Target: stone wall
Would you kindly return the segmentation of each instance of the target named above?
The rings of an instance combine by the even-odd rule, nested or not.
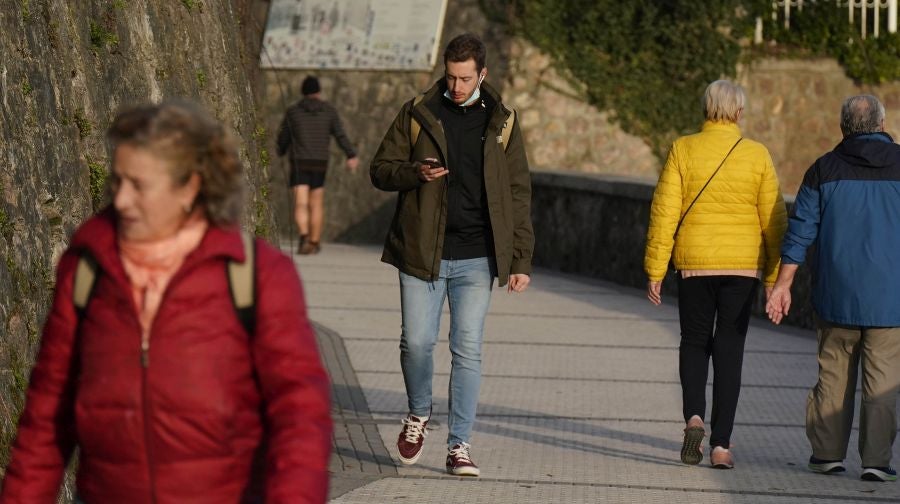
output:
[[[654,182],[643,179],[571,172],[538,172],[533,173],[532,216],[536,239],[534,260],[536,265],[556,270],[605,280],[642,289],[646,287],[647,279],[643,271],[643,260]],[[791,311],[784,323],[807,328],[813,327],[813,317],[809,298],[811,275],[804,264],[798,272],[792,289],[793,303]],[[677,295],[677,281],[670,273],[663,282],[663,291],[672,301]],[[764,294],[761,288],[754,307],[755,314],[762,316],[764,312]]]
[[[476,0],[450,1],[440,48],[452,37],[468,30],[482,35],[488,46],[488,81],[500,90],[507,104],[517,109],[532,168],[548,170],[561,169],[656,179],[661,163],[641,139],[625,132],[614,122],[613,113],[594,109],[584,101],[581,89],[562,76],[554,67],[549,57],[521,38],[509,36],[501,27],[487,24]],[[440,61],[431,72],[328,71],[262,70],[265,92],[263,96],[269,147],[274,150],[274,137],[286,106],[300,98],[299,84],[309,72],[320,76],[326,96],[336,105],[361,155],[361,173],[351,174],[343,167],[343,156],[335,146],[327,183],[325,240],[380,242],[393,208],[394,196],[371,189],[367,174],[368,165],[386,129],[403,103],[428,87],[442,75],[443,65]],[[785,193],[794,195],[809,164],[840,141],[838,121],[840,102],[847,96],[864,92],[879,95],[888,109],[887,130],[900,133],[900,114],[891,114],[900,104],[900,82],[874,86],[859,86],[845,76],[842,68],[832,59],[784,60],[765,58],[740,66],[737,79],[747,89],[749,101],[741,126],[745,134],[769,147]],[[283,160],[275,161],[271,175],[272,200],[280,231],[287,236],[296,235],[290,214],[291,200],[286,184],[288,164]]]
[[[789,194],[795,194],[807,169],[819,156],[832,149],[841,139],[839,116],[841,103],[848,96],[865,93],[873,94],[881,99],[887,109],[886,130],[892,134],[900,134],[900,83],[894,82],[877,86],[859,85],[847,78],[842,68],[833,59],[793,60],[761,59],[740,68],[738,80],[747,90],[749,104],[741,125],[747,136],[761,142],[769,148],[784,191]]]
[[[489,24],[480,9],[478,0],[455,0],[448,3],[437,66],[430,72],[414,71],[371,71],[266,69],[262,71],[263,95],[270,150],[275,153],[274,142],[285,108],[301,98],[300,85],[305,76],[312,75],[319,77],[324,97],[337,108],[349,137],[359,152],[361,169],[354,175],[344,167],[344,154],[332,143],[332,154],[326,182],[324,241],[336,240],[355,242],[380,242],[384,237],[393,208],[396,195],[378,191],[372,187],[368,174],[369,164],[384,134],[404,103],[427,89],[443,75],[442,50],[449,40],[464,32],[478,33],[486,43],[488,52],[487,64],[489,71],[488,81],[501,88],[508,75],[509,64],[505,55],[509,53],[509,40],[500,26]],[[272,204],[282,235],[296,241],[297,234],[291,215],[291,196],[287,188],[288,164],[285,158],[274,158],[271,171]]]
[[[272,223],[265,203],[266,151],[258,146],[257,115],[251,76],[256,63],[255,35],[250,34],[254,1],[236,0],[211,2],[83,0],[0,0],[0,153],[0,467],[5,467],[8,440],[14,431],[15,421],[54,281],[54,267],[73,229],[106,202],[104,184],[109,160],[102,135],[119,107],[126,104],[173,97],[187,97],[200,101],[235,130],[242,140],[242,155],[249,168],[249,203],[245,222],[263,232]]]

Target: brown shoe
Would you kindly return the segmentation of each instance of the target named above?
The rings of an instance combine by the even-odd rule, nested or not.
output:
[[[684,432],[684,438],[681,453],[681,460],[684,464],[693,465],[699,464],[702,460],[703,456],[701,443],[705,436],[705,431],[703,421],[697,416],[693,416],[688,422]]]
[[[313,242],[309,241],[302,244],[297,252],[302,255],[310,255],[319,253],[321,248],[318,242]]]
[[[307,241],[308,237],[308,235],[300,235],[299,240],[297,247],[297,254],[302,254],[303,247]]]
[[[714,446],[710,453],[710,462],[712,467],[718,469],[732,469],[734,465],[733,457],[729,449],[724,448],[720,446]]]

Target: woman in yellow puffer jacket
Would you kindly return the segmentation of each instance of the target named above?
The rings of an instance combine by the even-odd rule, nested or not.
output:
[[[744,344],[749,322],[751,306],[759,281],[763,281],[769,294],[779,268],[781,240],[786,228],[786,212],[777,177],[768,151],[762,144],[743,138],[737,123],[743,112],[746,99],[743,89],[730,81],[718,80],[708,86],[703,98],[706,119],[701,132],[679,138],[673,144],[655,190],[651,210],[644,264],[648,279],[648,299],[658,306],[661,301],[661,285],[671,257],[677,270],[680,327],[679,371],[682,388],[685,428],[680,460],[687,464],[698,464],[703,458],[701,443],[706,434],[704,424],[706,405],[705,396],[709,358],[713,358],[714,376],[710,442],[710,463],[717,468],[730,469],[735,464],[729,447],[740,388]]]

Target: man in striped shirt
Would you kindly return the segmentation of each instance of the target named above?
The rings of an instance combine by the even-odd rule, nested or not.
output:
[[[353,173],[357,172],[358,160],[356,152],[348,138],[335,108],[323,99],[318,78],[309,75],[303,82],[301,88],[303,99],[289,108],[286,112],[279,131],[277,143],[279,157],[290,152],[290,182],[294,196],[294,217],[300,236],[298,254],[314,254],[319,252],[324,218],[324,181],[329,162],[329,149],[331,136],[335,138],[347,157],[346,166]]]

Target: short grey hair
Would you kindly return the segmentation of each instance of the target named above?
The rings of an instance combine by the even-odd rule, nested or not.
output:
[[[712,121],[737,122],[741,110],[745,107],[746,95],[742,87],[728,80],[718,80],[711,83],[705,90],[702,102],[706,119]]]
[[[847,98],[843,103],[841,108],[840,125],[844,137],[856,134],[872,133],[882,131],[882,123],[885,117],[885,110],[883,105],[874,95],[858,95]]]

